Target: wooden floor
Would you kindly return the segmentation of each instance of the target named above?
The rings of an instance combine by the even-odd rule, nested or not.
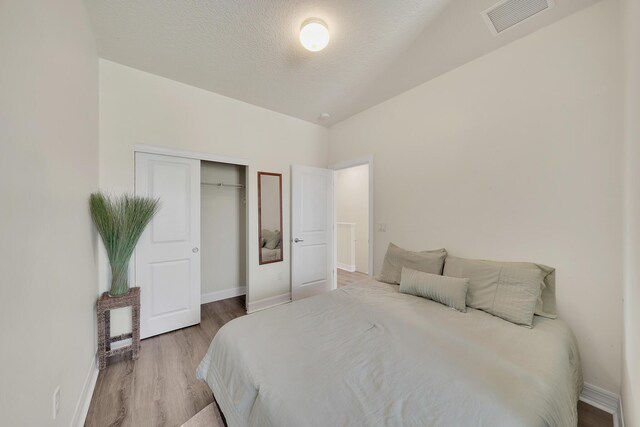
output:
[[[614,427],[613,417],[611,414],[596,408],[581,401],[578,401],[578,414],[579,418],[578,427]]]
[[[196,368],[205,354],[214,335],[226,322],[245,314],[244,296],[202,305],[201,324],[148,339],[142,341],[140,355],[138,361],[122,360],[109,366],[99,374],[87,417],[85,426],[105,427],[110,426],[131,426],[176,427],[187,421],[214,400],[212,393],[205,383],[195,378]]]
[[[195,378],[195,369],[206,352],[212,338],[222,325],[234,318],[245,315],[244,296],[202,305],[202,321],[199,325],[143,340],[139,360],[135,361],[125,360],[115,361],[99,374],[87,417],[85,426],[105,427],[110,426],[179,426],[189,420],[213,401],[212,393],[205,383]],[[610,414],[580,402],[578,406],[579,416],[579,427],[596,427],[613,426],[613,420]],[[338,270],[338,287],[368,277],[362,273],[350,273]],[[217,408],[213,405],[218,420]]]
[[[337,269],[337,287],[339,288],[347,285],[354,282],[358,281],[363,280],[369,277],[367,274],[359,272],[350,272],[341,269]]]

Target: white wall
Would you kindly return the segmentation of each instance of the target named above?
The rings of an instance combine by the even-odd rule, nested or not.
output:
[[[355,250],[355,228],[356,224],[352,223],[337,221],[336,232],[336,265],[338,269],[343,269],[349,271],[356,271]]]
[[[625,36],[624,42],[625,46],[625,186],[625,268],[624,303],[624,338],[622,368],[622,401],[626,427],[640,426],[640,258],[640,56],[640,3],[636,0],[624,0],[623,9]]]
[[[10,0],[0,2],[0,174],[0,268],[3,276],[0,314],[0,426],[71,426],[87,378],[94,366],[96,344],[94,306],[97,298],[96,237],[88,212],[88,197],[98,183],[98,58],[87,16],[81,1],[35,1]],[[52,419],[52,394],[58,384],[61,388],[60,412],[56,420]]]
[[[356,271],[368,273],[368,250],[369,216],[369,165],[362,165],[336,171],[336,203],[337,221],[340,222],[356,223],[356,254],[355,258],[356,262]]]
[[[535,261],[557,267],[557,295],[560,317],[569,323],[578,338],[586,381],[614,392],[620,391],[622,260],[621,38],[618,1],[606,0],[396,97],[332,127],[330,134],[330,164],[374,154],[374,215],[377,223],[387,223],[387,233],[375,233],[375,267],[379,269],[389,240],[415,250],[444,247],[458,256],[505,260]]]
[[[246,286],[246,246],[245,189],[230,187],[220,187],[203,184],[206,183],[245,184],[245,167],[236,165],[211,162],[201,162],[201,225],[201,240],[200,244],[201,264],[201,293],[205,295],[214,292],[222,291]]]
[[[292,163],[326,167],[328,132],[326,128],[184,84],[104,60],[100,60],[100,188],[117,193],[133,190],[134,159],[133,152],[135,144],[143,144],[244,158],[250,162],[247,190],[249,242],[258,242],[257,207],[257,171],[279,172],[283,174],[283,200],[284,262],[262,265],[258,265],[258,245],[249,245],[248,299],[253,302],[269,297],[290,292],[289,197],[290,167]],[[116,334],[130,329],[130,319],[126,316],[113,315],[112,332]],[[108,288],[106,259],[101,256],[100,275],[101,290]]]

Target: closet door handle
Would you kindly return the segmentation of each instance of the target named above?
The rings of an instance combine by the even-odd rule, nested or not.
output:
[[[294,241],[296,243],[300,242],[304,242],[304,241],[303,239],[295,238]]]
[[[197,253],[199,252],[199,248],[198,247],[194,247],[192,250],[193,253]]]

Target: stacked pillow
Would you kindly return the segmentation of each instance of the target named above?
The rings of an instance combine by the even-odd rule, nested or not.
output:
[[[272,231],[271,230],[263,229],[261,234],[262,236],[261,240],[262,246],[268,249],[275,249],[280,247],[281,236],[280,231],[276,230]]]
[[[467,306],[484,311],[516,324],[532,327],[534,315],[556,318],[555,293],[555,269],[544,265],[522,262],[503,262],[467,259],[448,256],[445,249],[419,252],[411,252],[390,244],[388,248],[378,280],[389,283],[400,284],[400,292],[406,293],[430,299],[464,312]]]
[[[467,296],[467,305],[488,312],[511,322],[531,327],[534,314],[552,318],[556,318],[555,297],[555,269],[546,266],[530,263],[521,263],[474,260],[452,257],[448,257],[445,264],[444,274],[448,276],[470,278],[470,284]]]
[[[402,268],[406,267],[411,269],[428,273],[442,275],[445,260],[447,253],[445,249],[441,249],[419,252],[414,252],[403,249],[390,242],[383,263],[382,270],[377,279],[380,281],[392,284],[400,284]]]

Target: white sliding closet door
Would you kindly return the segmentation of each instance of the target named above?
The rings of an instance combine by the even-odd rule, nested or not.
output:
[[[160,198],[160,210],[142,235],[136,251],[136,285],[141,287],[141,339],[173,330],[200,323],[200,255],[199,251],[200,239],[200,160],[169,156],[143,153],[135,153],[135,187],[137,195]]]

